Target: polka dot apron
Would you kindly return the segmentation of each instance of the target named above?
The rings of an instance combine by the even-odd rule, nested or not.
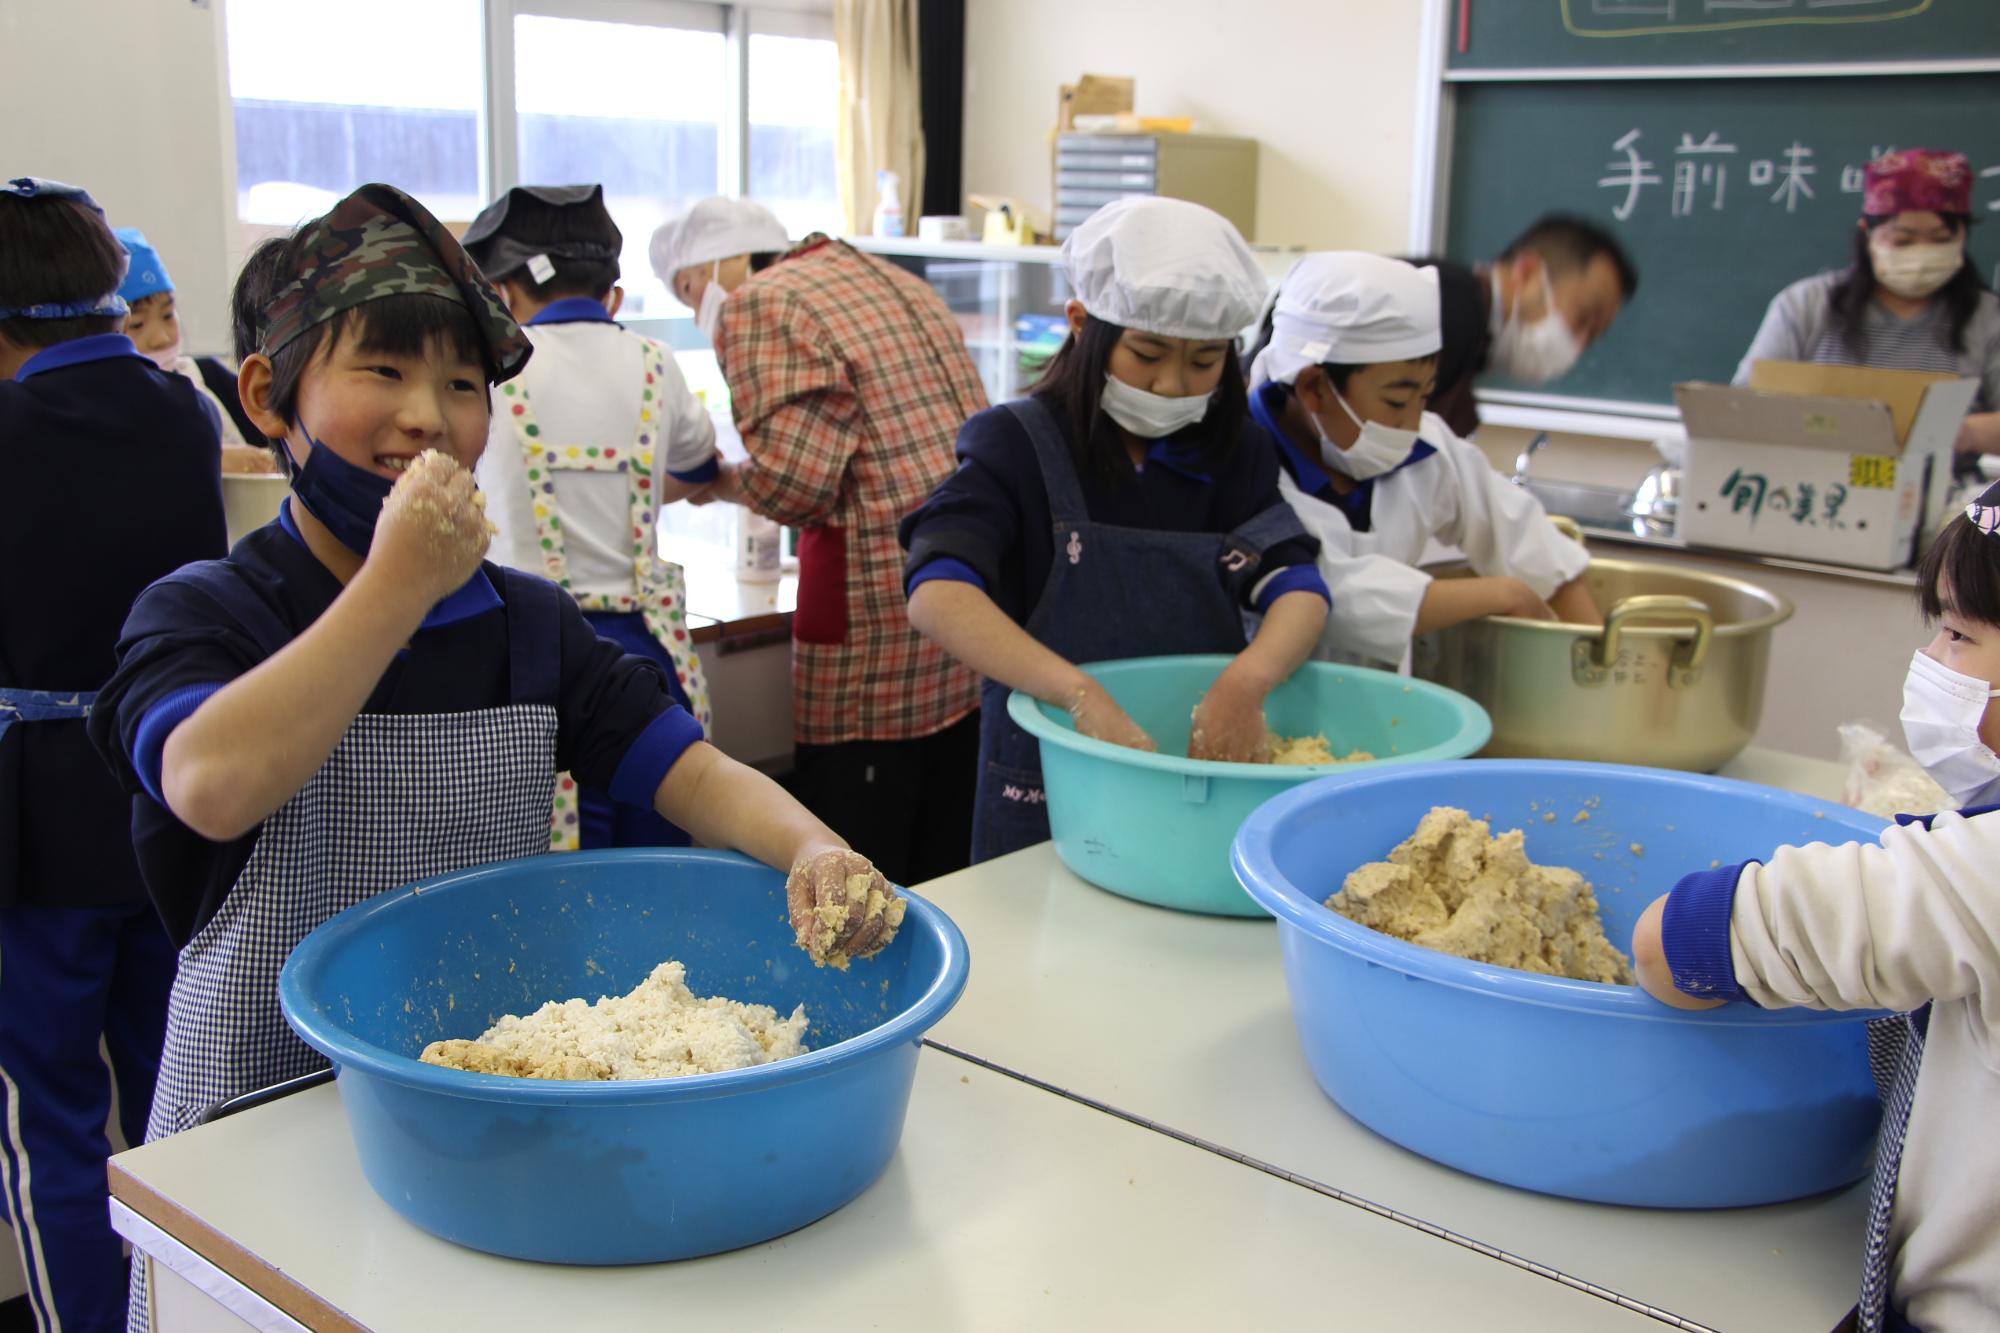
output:
[[[561,471],[614,472],[627,476],[633,577],[631,591],[617,594],[573,594],[584,611],[642,615],[649,631],[668,653],[697,720],[708,732],[712,716],[708,687],[686,626],[684,577],[680,566],[660,560],[655,533],[657,496],[654,482],[658,419],[658,385],[665,376],[666,346],[645,338],[645,371],[638,428],[631,446],[569,443],[552,439],[540,429],[526,386],[518,378],[500,386],[499,408],[507,415],[524,456],[544,574],[567,591],[571,588],[561,520],[555,509],[553,474]],[[550,846],[556,850],[573,850],[579,845],[578,790],[571,774],[559,774],[552,812]]]

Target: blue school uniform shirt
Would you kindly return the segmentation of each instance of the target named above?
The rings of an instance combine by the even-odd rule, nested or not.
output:
[[[975,583],[1014,621],[1025,624],[1048,580],[1056,554],[1046,486],[1027,430],[1006,407],[993,407],[972,416],[957,435],[958,470],[899,525],[899,538],[908,555],[904,570],[907,588],[939,576]],[[1094,523],[1158,531],[1227,533],[1272,506],[1281,504],[1276,450],[1266,431],[1246,418],[1234,446],[1218,464],[1203,462],[1182,434],[1153,442],[1143,468],[1110,480],[1084,473],[1080,478],[1089,519]],[[1217,575],[1241,606],[1261,611],[1285,591],[1327,591],[1315,565],[1320,543],[1303,535],[1274,545],[1252,571],[1231,572],[1218,565]],[[1066,438],[1071,428],[1060,410],[1054,415]]]
[[[131,794],[133,838],[151,897],[177,944],[184,944],[213,917],[245,865],[260,829],[227,843],[211,842],[177,821],[159,794],[161,757],[167,735],[207,697],[262,662],[312,624],[342,591],[342,585],[307,549],[292,519],[288,498],[278,520],[248,535],[198,582],[185,570],[145,589],[125,625],[116,671],[90,721],[91,735]],[[545,649],[559,656],[557,767],[626,803],[647,807],[668,770],[702,734],[698,721],[675,704],[659,668],[596,636],[572,598],[559,599],[559,634]],[[378,681],[362,711],[377,714],[458,713],[510,704],[506,578],[498,566],[486,563],[470,583],[437,605]]]
[[[95,691],[112,675],[120,628],[136,596],[152,581],[191,561],[220,557],[228,549],[220,489],[219,426],[210,406],[186,378],[162,371],[122,334],[102,334],[60,343],[31,356],[13,380],[0,380],[0,468],[7,502],[0,547],[0,686],[61,691]],[[129,801],[91,746],[82,720],[17,724],[0,737],[0,906],[101,907],[142,903],[146,895],[128,838]]]

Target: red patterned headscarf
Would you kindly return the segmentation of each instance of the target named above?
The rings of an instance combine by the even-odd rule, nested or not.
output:
[[[1884,217],[1907,211],[1926,211],[1949,214],[1970,214],[1972,205],[1972,173],[1967,157],[1961,153],[1929,149],[1911,149],[1888,153],[1867,165],[1865,175],[1864,215],[1871,217]]]

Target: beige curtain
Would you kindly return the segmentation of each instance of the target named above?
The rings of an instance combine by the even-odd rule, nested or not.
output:
[[[907,234],[914,235],[921,206],[925,152],[921,123],[918,30],[920,0],[835,0],[834,25],[840,65],[840,108],[837,133],[837,173],[849,232],[869,233],[877,201],[876,172],[885,169],[897,172]]]

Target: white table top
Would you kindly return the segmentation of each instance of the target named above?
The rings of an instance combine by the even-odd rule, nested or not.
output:
[[[761,1246],[694,1261],[622,1268],[556,1267],[491,1257],[432,1238],[388,1210],[363,1181],[335,1090],[321,1087],[119,1156],[112,1176],[117,1197],[292,1313],[321,1327],[428,1332],[689,1327],[780,1329],[1253,1328],[1324,1325],[1336,1311],[1340,1327],[1583,1330],[1660,1328],[1654,1319],[938,1052],[924,1051],[902,1142],[884,1177],[852,1204],[810,1227]]]
[[[1407,1152],[1354,1122],[1320,1091],[1305,1062],[1292,1020],[1273,922],[1186,915],[1126,900],[1077,880],[1045,843],[921,887],[967,934],[975,961],[965,997],[930,1036],[938,1043],[1587,1281],[1692,1321],[1724,1329],[1817,1329],[1831,1327],[1850,1305],[1857,1285],[1866,1184],[1817,1200],[1764,1208],[1713,1212],[1673,1212],[1614,1207],[1541,1196],[1480,1180]],[[1824,795],[1838,793],[1843,770],[1825,761],[1750,752],[1724,774]]]

